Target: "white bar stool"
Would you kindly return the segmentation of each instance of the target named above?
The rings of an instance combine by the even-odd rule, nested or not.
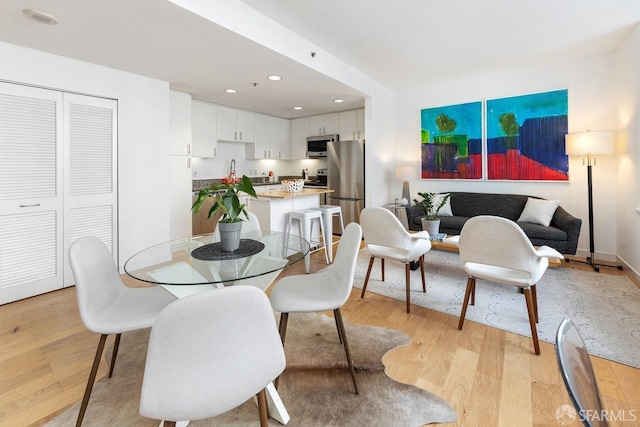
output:
[[[326,245],[325,229],[323,228],[322,213],[320,210],[312,209],[304,209],[306,210],[293,211],[289,213],[289,217],[286,229],[285,248],[288,248],[288,236],[292,229],[293,221],[297,222],[298,226],[299,235],[307,240],[310,244],[310,248],[317,247],[317,249],[309,251],[305,258],[305,269],[308,274],[310,270],[310,253],[324,249],[326,262],[329,264],[329,251]],[[317,219],[319,230],[319,235],[317,240],[313,234],[313,226]]]
[[[341,235],[344,231],[344,225],[341,207],[334,205],[321,205],[317,208],[314,208],[315,210],[319,210],[322,214],[323,225],[326,237],[326,241],[329,242],[328,256],[328,260],[331,264],[333,261],[333,245],[339,243],[339,239],[333,243],[333,216],[338,215],[340,223],[341,231],[340,229]]]

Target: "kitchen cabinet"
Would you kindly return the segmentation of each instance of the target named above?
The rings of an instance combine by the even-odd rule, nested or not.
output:
[[[339,113],[339,134],[341,140],[358,139],[364,139],[364,109],[357,110],[352,110]]]
[[[323,115],[309,117],[309,124],[310,132],[309,136],[339,134],[339,113],[332,113]]]
[[[217,106],[217,139],[221,141],[255,143],[255,113],[249,111],[223,106]]]
[[[191,95],[187,93],[171,90],[170,93],[170,154],[175,155],[190,156],[192,149],[192,104]]]
[[[309,123],[309,118],[305,117],[291,120],[291,159],[302,159],[307,158],[306,152],[307,150],[307,137],[310,136],[309,131],[310,130]]]
[[[217,157],[217,148],[218,144],[217,139],[217,106],[214,104],[195,100],[191,102],[191,150],[190,154],[194,157],[211,158]]]
[[[278,118],[277,121],[277,158],[282,160],[286,160],[291,159],[291,120]]]
[[[286,119],[255,113],[255,144],[247,144],[245,151],[245,155],[246,159],[290,159],[290,154],[291,150],[290,146],[291,134],[290,121]]]

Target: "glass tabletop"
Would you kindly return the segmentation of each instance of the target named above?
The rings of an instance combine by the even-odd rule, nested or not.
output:
[[[304,258],[309,253],[309,242],[295,234],[286,234],[282,232],[258,231],[242,232],[240,249],[228,253],[221,250],[219,233],[214,233],[184,238],[166,242],[144,249],[128,259],[123,267],[127,275],[141,281],[161,285],[209,285],[214,284],[231,285],[238,281],[249,281],[265,289],[282,269]]]

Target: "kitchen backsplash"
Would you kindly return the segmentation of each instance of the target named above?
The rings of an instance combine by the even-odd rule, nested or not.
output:
[[[282,180],[287,179],[300,179],[303,177],[300,175],[297,176],[293,175],[286,175],[284,176],[279,176],[277,181],[273,182],[270,182],[262,177],[250,177],[252,184],[256,187],[266,185],[272,185],[279,184]],[[221,179],[194,179],[192,182],[192,191],[198,191],[202,189],[206,188],[212,185],[221,183]],[[317,178],[314,176],[309,176],[309,180],[314,180]]]

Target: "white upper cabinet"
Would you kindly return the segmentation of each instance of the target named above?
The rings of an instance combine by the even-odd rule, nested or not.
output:
[[[291,122],[290,120],[278,118],[277,121],[277,154],[276,158],[286,160],[291,159]]]
[[[195,157],[212,158],[217,157],[217,105],[195,100],[191,104],[191,140],[192,142],[191,155]]]
[[[257,113],[255,113],[255,143],[246,145],[245,156],[248,159],[290,159],[290,151],[291,129],[289,120]]]
[[[224,106],[217,106],[217,124],[218,128],[217,139],[223,141],[255,143],[255,113]]]
[[[187,93],[170,90],[170,155],[183,155],[187,156],[191,154],[192,134],[192,121],[191,114],[192,106],[191,95]]]
[[[306,153],[307,149],[307,143],[306,139],[310,136],[310,122],[308,116],[303,118],[300,118],[291,120],[291,159],[302,159],[307,157]]]
[[[343,140],[364,139],[364,109],[357,110],[352,110],[339,113],[339,131],[340,139]]]
[[[337,134],[339,131],[339,113],[332,113],[323,115],[309,117],[310,136],[324,135]]]

